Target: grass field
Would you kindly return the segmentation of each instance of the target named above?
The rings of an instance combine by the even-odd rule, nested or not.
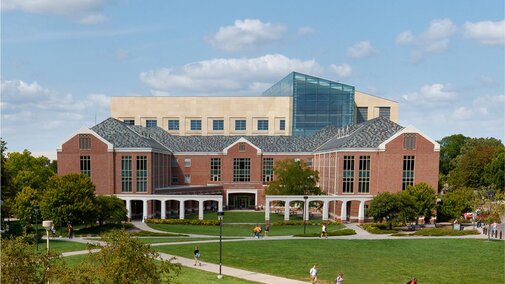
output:
[[[223,223],[256,223],[265,224],[265,212],[253,212],[227,211],[224,216]],[[271,212],[270,217],[270,222],[277,222],[284,221],[284,215]],[[217,212],[205,212],[204,215],[204,220],[217,220]],[[302,221],[302,215],[290,215],[290,221]],[[198,214],[186,214],[185,217],[187,219],[198,219]],[[320,215],[319,217],[311,218],[311,221],[321,221]]]
[[[163,231],[180,233],[191,234],[196,234],[218,236],[219,234],[219,226],[184,225],[158,224],[146,223],[152,228]],[[254,225],[238,224],[225,224],[222,229],[223,231],[223,236],[234,236],[247,237],[251,236]],[[300,234],[304,232],[304,225],[278,225],[280,226],[271,225],[269,235],[272,236],[278,236]],[[321,228],[319,225],[311,224],[307,224],[306,229],[306,233],[314,233],[321,232]],[[337,230],[343,228],[344,226],[340,224],[328,224],[328,231]]]
[[[145,243],[151,244],[156,243],[160,243],[179,242],[194,241],[211,240],[215,240],[219,238],[177,238],[171,237],[173,238],[167,237],[161,237],[155,238],[143,237],[138,239]]]
[[[61,253],[63,252],[76,251],[85,250],[87,249],[87,245],[82,243],[73,242],[64,240],[57,240],[51,239],[50,242],[50,251],[55,252]],[[39,251],[46,251],[46,240],[41,240],[38,245],[39,247],[38,246]],[[35,250],[35,244],[34,246],[33,244],[34,248]]]
[[[250,241],[223,243],[223,265],[237,267],[243,269],[307,281],[309,268],[316,262],[319,267],[320,283],[332,283],[339,272],[345,272],[345,283],[405,283],[409,278],[416,277],[420,283],[505,283],[505,242],[468,239],[365,240],[351,240],[313,239],[307,240]],[[217,263],[219,255],[219,243],[199,244],[203,262]],[[179,245],[155,247],[159,251],[191,258],[194,245]]]

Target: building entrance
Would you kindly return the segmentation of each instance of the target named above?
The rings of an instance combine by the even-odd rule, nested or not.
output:
[[[230,209],[254,209],[255,207],[255,194],[245,193],[230,193],[229,196],[229,200],[228,205]]]

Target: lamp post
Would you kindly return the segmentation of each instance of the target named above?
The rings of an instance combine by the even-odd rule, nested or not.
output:
[[[53,225],[53,221],[43,221],[43,226],[46,230],[47,246],[47,254],[49,254],[49,231]]]
[[[32,208],[34,209],[35,213],[35,219],[36,219],[35,223],[36,237],[35,235],[36,245],[36,251],[38,254],[38,214],[39,206],[37,205],[33,205]]]
[[[307,206],[307,202],[308,196],[306,195],[302,198],[304,198],[304,208],[303,213],[304,229],[304,235],[306,232],[306,221],[307,223],[306,216],[306,210],[308,210]]]
[[[218,279],[220,279],[223,277],[222,272],[222,229],[224,213],[223,211],[218,211],[217,214],[220,225],[219,244],[219,270]]]

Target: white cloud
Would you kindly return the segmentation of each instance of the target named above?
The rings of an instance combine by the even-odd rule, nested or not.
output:
[[[251,49],[276,42],[282,39],[286,29],[283,25],[277,25],[269,23],[264,23],[257,19],[247,19],[243,20],[236,20],[233,26],[220,27],[217,33],[210,37],[209,42],[216,48],[227,51],[238,51],[246,49]]]
[[[468,120],[472,118],[474,113],[472,109],[469,109],[463,106],[461,107],[459,107],[454,110],[451,115],[452,119],[457,120]]]
[[[139,76],[141,81],[157,91],[164,91],[173,94],[179,94],[222,95],[226,94],[243,95],[258,95],[271,85],[273,80],[279,80],[288,74],[293,71],[315,75],[321,75],[332,68],[325,68],[321,66],[314,60],[302,60],[289,58],[283,55],[277,54],[268,54],[263,56],[254,58],[236,58],[226,59],[222,58],[206,60],[188,64],[180,67],[174,67],[164,68],[142,72]],[[260,88],[267,86],[264,90]]]
[[[299,28],[297,33],[299,33],[297,34],[301,36],[308,35],[314,33],[314,32],[313,28],[306,26]]]
[[[466,22],[464,25],[464,32],[463,30],[464,37],[476,40],[480,43],[486,45],[505,45],[505,20],[493,22],[491,21],[482,21],[473,23],[471,22]]]
[[[432,21],[426,30],[418,35],[414,35],[411,31],[406,31],[399,34],[396,39],[396,43],[402,45],[413,45],[412,58],[415,61],[422,59],[426,54],[443,52],[448,49],[451,35],[452,36],[458,31],[458,27],[449,19],[445,18]]]
[[[377,50],[371,45],[369,41],[362,41],[355,44],[351,47],[348,50],[348,55],[352,58],[361,58],[373,55],[375,53],[377,53]]]
[[[94,24],[108,20],[108,18],[100,12],[109,0],[2,0],[1,7],[3,11],[16,10],[20,10],[26,12],[40,14],[51,14],[63,16],[77,20],[84,24]]]
[[[332,64],[332,65],[329,66],[329,69],[338,75],[339,77],[344,78],[348,77],[352,75],[352,70],[351,66],[347,64],[337,65]]]
[[[424,86],[417,92],[408,93],[401,96],[406,101],[419,103],[430,104],[444,103],[449,101],[453,101],[457,96],[456,92],[452,91],[449,86],[440,83],[436,83]]]

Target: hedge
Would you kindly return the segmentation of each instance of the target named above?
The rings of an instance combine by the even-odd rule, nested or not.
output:
[[[349,229],[348,228],[344,229],[327,232],[328,236],[336,236],[351,235],[355,235],[356,233],[353,229]],[[293,235],[296,237],[320,237],[321,235],[321,233],[307,233],[305,234],[301,234]]]
[[[361,227],[370,233],[375,234],[391,234],[399,232],[397,231],[399,230],[394,230],[384,229],[384,225],[382,224],[362,224]]]
[[[217,226],[220,224],[218,220],[207,220],[187,219],[146,219],[145,223],[159,224],[163,224],[194,225],[202,225],[213,226]]]

